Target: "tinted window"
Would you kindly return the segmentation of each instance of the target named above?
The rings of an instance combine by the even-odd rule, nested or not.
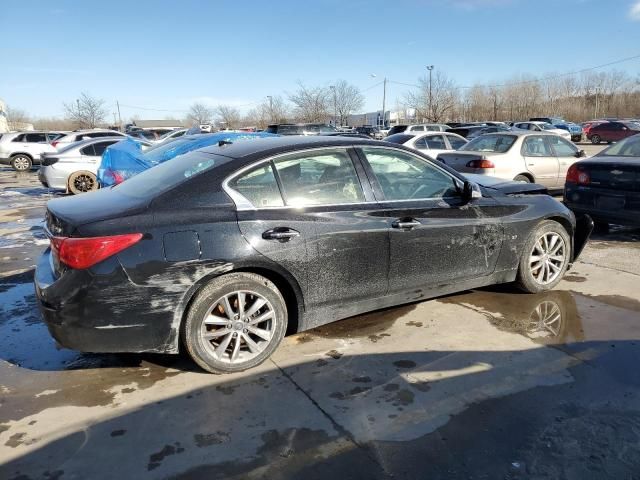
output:
[[[96,154],[95,155],[94,145],[92,144],[81,149],[80,152],[82,155],[91,156],[95,156]]]
[[[447,148],[444,138],[440,135],[427,135],[422,137],[415,142],[415,147],[418,149],[437,149],[446,150]]]
[[[619,156],[640,157],[640,133],[629,137],[607,148],[595,156]]]
[[[523,156],[537,157],[554,156],[554,153],[549,149],[548,145],[545,141],[545,138],[541,136],[530,136],[525,139],[523,143],[522,152]]]
[[[28,133],[30,134],[26,134],[25,141],[31,143],[38,143],[47,142],[47,138],[45,133]]]
[[[117,142],[115,141],[106,141],[104,142],[100,142],[93,145],[95,153],[93,153],[97,156],[102,156],[107,147]]]
[[[175,187],[190,178],[201,174],[219,165],[229,162],[232,158],[195,151],[178,157],[169,162],[164,162],[128,179],[124,182],[112,188],[127,196],[135,198],[151,198]]]
[[[551,145],[557,156],[564,157],[574,156],[578,152],[578,148],[570,142],[558,136],[548,136],[547,140]]]
[[[460,148],[460,150],[467,151],[480,151],[500,153],[506,153],[512,146],[514,144],[517,137],[512,135],[488,135],[476,138]]]
[[[406,125],[397,125],[395,126],[394,126],[389,130],[388,135],[392,135],[397,133],[401,133],[405,131],[406,131],[407,127]]]
[[[370,165],[387,200],[405,200],[439,198],[450,197],[458,195],[453,178],[428,162],[406,153],[390,149],[372,148],[362,148]]]
[[[286,204],[293,206],[350,203],[364,202],[364,195],[351,159],[346,151],[332,149],[328,150],[292,154],[275,160],[274,164],[280,179]]]
[[[303,133],[302,127],[294,125],[280,125],[279,127],[278,125],[277,133],[283,135],[299,135]]]
[[[230,182],[229,186],[240,193],[252,203],[256,207],[262,207],[283,206],[284,204],[270,163],[258,167]]]
[[[18,135],[11,141],[16,142],[20,142],[24,141],[25,135],[26,134],[22,134]]]
[[[395,134],[385,138],[384,141],[399,144],[403,144],[415,137],[413,135],[401,134]]]
[[[47,138],[49,142],[53,141],[64,136],[64,134],[60,133],[53,132],[49,132],[48,134],[47,132]]]
[[[456,137],[452,135],[448,135],[447,138],[452,148],[456,150],[460,148],[466,144],[466,143],[463,139]]]
[[[412,126],[414,127],[410,127],[410,131],[416,132],[420,131],[424,131],[425,130],[424,126]]]

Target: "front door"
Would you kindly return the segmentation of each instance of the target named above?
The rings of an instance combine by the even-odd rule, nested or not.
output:
[[[570,166],[578,160],[579,148],[572,143],[557,135],[549,135],[546,138],[558,160],[559,168],[558,176],[556,184],[556,188],[561,188],[564,186],[567,172]]]
[[[523,156],[527,170],[533,174],[536,183],[543,185],[548,188],[554,188],[557,186],[559,167],[558,160],[546,141],[544,135],[532,135],[526,137],[523,142],[521,150],[521,155]]]
[[[493,273],[501,247],[503,229],[498,221],[503,209],[491,199],[480,199],[471,204],[464,204],[456,183],[450,174],[427,160],[404,151],[382,147],[363,147],[361,151],[367,161],[366,165],[377,195],[381,198],[379,216],[386,220],[390,234],[389,292],[393,294],[419,287],[436,288],[464,280],[479,278]]]
[[[322,308],[337,304],[344,305],[368,298],[383,296],[387,290],[389,248],[387,224],[376,215],[377,207],[368,184],[363,187],[360,181],[364,173],[357,157],[350,149],[341,147],[316,149],[278,156],[233,180],[229,186],[248,199],[255,208],[238,210],[238,218],[241,231],[255,250],[281,265],[296,278],[304,293],[306,307]]]

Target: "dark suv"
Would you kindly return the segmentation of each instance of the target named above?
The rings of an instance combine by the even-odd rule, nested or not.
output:
[[[332,133],[337,131],[337,129],[331,125],[316,123],[308,123],[304,124],[276,124],[268,125],[266,132],[275,134],[286,135],[303,135],[307,136],[312,135],[319,135],[327,133]]]
[[[356,127],[356,132],[359,134],[366,135],[372,138],[377,139],[382,139],[384,136],[377,126],[365,125],[364,126]]]

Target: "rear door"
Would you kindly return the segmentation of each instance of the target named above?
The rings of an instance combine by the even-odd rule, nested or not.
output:
[[[316,149],[277,156],[234,180],[228,185],[250,201],[251,208],[238,208],[238,218],[241,231],[254,249],[287,269],[299,282],[305,295],[305,305],[317,308],[328,308],[334,305],[342,306],[368,298],[383,296],[387,290],[389,246],[386,222],[377,215],[377,207],[369,185],[360,183],[365,173],[353,150],[341,147]]]
[[[380,200],[380,210],[377,215],[386,221],[390,235],[389,293],[394,294],[420,287],[437,288],[459,281],[486,276],[494,271],[502,243],[502,227],[499,220],[503,207],[496,204],[493,199],[485,198],[464,205],[453,177],[433,163],[404,151],[386,147],[362,147],[361,153],[366,161],[365,166],[374,186],[376,195]]]
[[[521,149],[521,154],[524,158],[526,167],[529,172],[533,174],[536,183],[543,185],[548,188],[555,188],[558,184],[559,162],[549,144],[545,139],[546,135],[531,135],[526,137],[523,141]]]
[[[31,154],[34,159],[39,159],[42,152],[48,150],[45,148],[43,148],[43,144],[48,145],[47,137],[45,133],[39,133],[35,132],[25,134],[23,144],[25,151]]]

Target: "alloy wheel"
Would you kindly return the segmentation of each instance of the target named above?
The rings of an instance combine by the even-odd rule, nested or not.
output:
[[[93,190],[95,186],[95,180],[90,175],[82,174],[77,176],[73,181],[75,189],[81,192],[87,192]]]
[[[567,250],[564,239],[558,233],[552,232],[547,232],[537,239],[529,259],[529,265],[532,276],[536,282],[542,285],[546,285],[555,281],[562,271],[566,260]]]
[[[270,302],[260,294],[250,291],[237,291],[225,295],[216,301],[203,319],[200,331],[201,339],[206,348],[217,360],[231,364],[242,363],[250,360],[264,351],[271,342],[274,336],[274,332],[278,319]]]
[[[19,156],[14,158],[12,163],[13,163],[14,168],[19,171],[24,171],[29,169],[30,167],[30,160],[27,158],[23,156]]]

